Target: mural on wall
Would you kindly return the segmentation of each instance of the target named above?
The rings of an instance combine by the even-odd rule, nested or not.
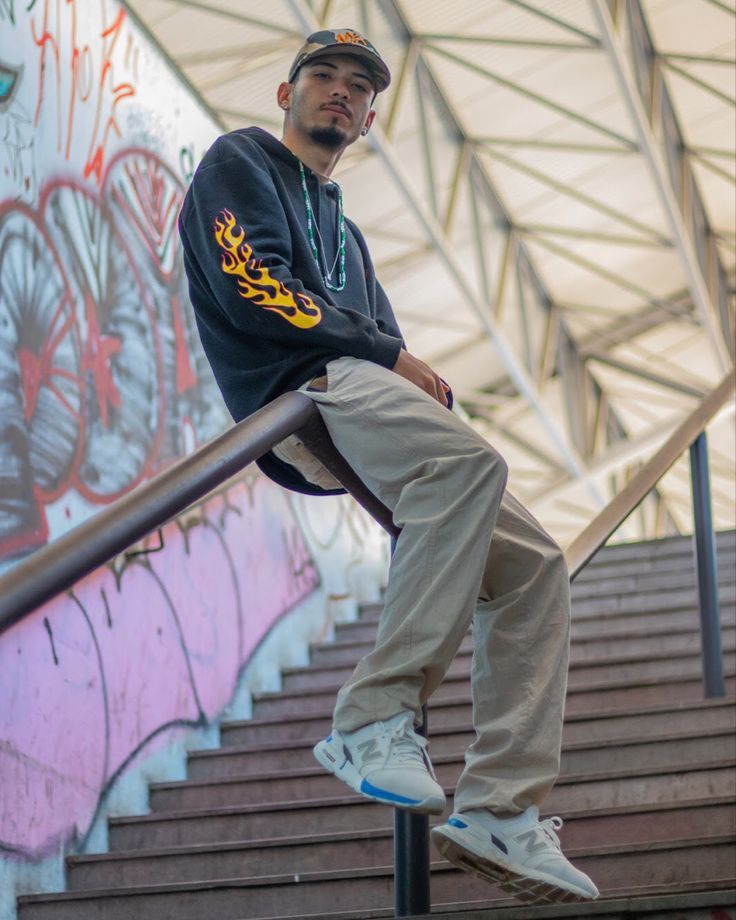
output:
[[[36,548],[224,429],[229,420],[201,348],[188,296],[177,232],[177,217],[195,159],[194,144],[174,126],[162,132],[159,101],[150,99],[156,58],[127,19],[125,10],[112,0],[82,9],[76,0],[34,0],[20,4],[3,0],[0,14],[0,348],[0,561]],[[170,99],[181,120],[188,103],[187,129],[201,138],[197,149],[204,149],[217,132],[213,124],[168,76]]]
[[[207,501],[186,519],[163,528],[163,551],[130,557],[86,578],[69,594],[50,602],[4,635],[0,644],[0,759],[0,856],[37,860],[65,849],[82,847],[107,789],[144,746],[147,753],[174,736],[171,732],[205,726],[214,720],[233,696],[242,667],[273,625],[320,584],[317,569],[284,493],[258,475]]]

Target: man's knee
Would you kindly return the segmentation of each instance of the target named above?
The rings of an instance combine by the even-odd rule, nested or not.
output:
[[[500,485],[504,490],[508,479],[508,465],[502,456],[488,442],[480,441],[469,455],[469,463],[479,477],[485,480],[491,480],[495,486]]]

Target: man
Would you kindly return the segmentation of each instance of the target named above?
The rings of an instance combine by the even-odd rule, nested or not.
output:
[[[191,293],[202,341],[232,416],[240,420],[286,390],[299,389],[314,399],[336,446],[368,487],[390,508],[401,531],[392,560],[385,603],[375,645],[338,694],[331,736],[315,745],[315,758],[329,771],[368,798],[425,813],[442,813],[446,798],[435,780],[425,742],[415,731],[423,705],[439,685],[472,621],[473,631],[472,697],[476,734],[455,794],[453,815],[431,835],[441,853],[461,867],[475,871],[524,900],[572,900],[598,897],[595,885],[563,857],[557,837],[558,817],[539,822],[538,805],[558,776],[569,641],[569,583],[563,557],[555,543],[505,488],[507,466],[491,446],[452,412],[450,387],[428,366],[406,350],[389,301],[376,280],[368,249],[357,227],[344,216],[340,188],[329,178],[344,150],[371,129],[373,98],[390,84],[389,70],[374,47],[352,29],[311,34],[276,94],[285,115],[282,142],[253,127],[221,136],[200,163],[182,209],[180,226]],[[304,491],[335,491],[339,486],[293,436],[260,461],[263,469],[281,484]]]

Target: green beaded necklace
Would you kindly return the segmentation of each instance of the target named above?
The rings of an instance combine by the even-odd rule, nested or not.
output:
[[[339,244],[337,254],[331,270],[327,269],[327,260],[322,246],[322,259],[321,259],[315,236],[315,231],[319,233],[307,186],[304,165],[300,161],[299,166],[301,184],[305,201],[307,221],[307,231],[313,256],[320,270],[325,284],[328,289],[338,292],[343,290],[346,283],[346,233],[341,189],[337,184],[339,234]],[[337,284],[332,283],[332,275],[339,258],[339,264]]]

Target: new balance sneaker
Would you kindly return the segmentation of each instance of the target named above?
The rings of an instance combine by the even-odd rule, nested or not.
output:
[[[436,779],[427,751],[427,741],[414,732],[412,713],[402,712],[385,722],[372,723],[348,734],[334,730],[330,736],[315,746],[314,754],[319,763],[353,789],[370,799],[400,808],[422,813],[441,814],[445,807],[445,796]]]
[[[562,827],[562,820],[556,816],[539,822],[538,808],[532,806],[518,816],[502,819],[483,809],[452,815],[447,823],[431,830],[432,839],[439,852],[452,863],[493,883],[511,895],[530,903],[552,903],[596,899],[599,893],[591,879],[572,865],[563,854],[556,831]]]

